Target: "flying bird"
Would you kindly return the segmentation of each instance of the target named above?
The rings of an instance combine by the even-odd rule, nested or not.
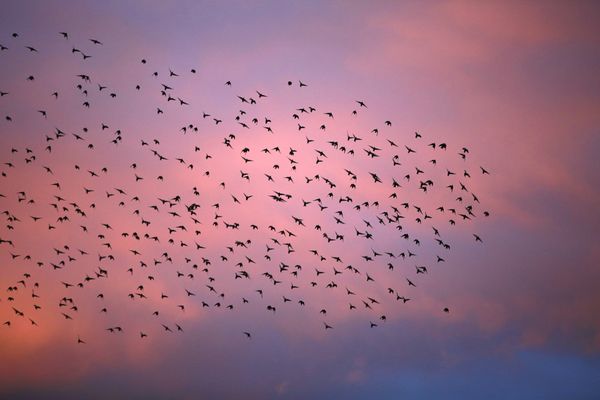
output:
[[[75,325],[89,324],[89,331],[82,331],[91,344],[108,335],[112,341],[130,335],[143,339],[158,332],[173,341],[192,332],[177,317],[212,313],[235,319],[257,307],[261,325],[309,314],[308,326],[336,335],[341,331],[320,318],[335,321],[352,311],[378,335],[396,315],[393,306],[413,307],[428,279],[438,273],[434,267],[451,264],[455,253],[454,238],[491,214],[485,206],[482,180],[495,177],[477,163],[477,149],[455,144],[442,134],[409,131],[381,115],[375,104],[346,98],[339,106],[328,104],[317,81],[309,85],[297,79],[258,88],[250,78],[236,83],[234,94],[231,79],[215,88],[199,79],[196,69],[148,53],[142,58],[111,52],[112,43],[54,30],[46,45],[37,47],[19,45],[23,59],[2,45],[3,66],[0,82],[22,82],[28,89],[15,84],[0,91],[6,111],[0,125],[5,145],[0,150],[0,208],[4,222],[0,229],[0,250],[6,254],[6,302],[11,319],[3,323],[7,333],[23,329],[49,329],[46,321],[57,317],[56,327],[71,335]],[[73,72],[61,78],[36,58],[55,52]],[[83,45],[63,47],[65,39],[95,48],[94,60],[80,64],[91,57]],[[253,339],[252,325],[242,328],[242,338]],[[45,88],[40,97],[27,95],[38,86]],[[388,289],[383,300],[379,286],[384,281]],[[473,241],[484,243],[477,233]],[[332,301],[347,306],[331,307]],[[34,76],[26,73],[43,69]],[[77,336],[77,344],[87,343]]]

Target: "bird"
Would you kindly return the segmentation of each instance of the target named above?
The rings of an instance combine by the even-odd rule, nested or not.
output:
[[[141,340],[158,331],[173,340],[192,333],[177,317],[193,318],[198,312],[233,319],[257,307],[261,324],[308,314],[307,326],[336,336],[344,330],[320,319],[336,321],[352,310],[356,319],[378,331],[389,328],[387,321],[397,317],[392,304],[378,293],[384,281],[392,303],[408,308],[417,302],[428,279],[440,272],[433,266],[451,265],[455,249],[451,242],[475,223],[492,222],[482,181],[496,176],[477,163],[477,148],[454,143],[441,134],[406,129],[381,116],[375,101],[355,100],[364,93],[332,105],[319,92],[326,87],[295,78],[258,86],[248,77],[224,81],[215,75],[217,87],[207,84],[195,68],[148,54],[141,58],[125,53],[116,58],[113,43],[55,30],[47,40],[59,46],[18,46],[26,56],[18,58],[4,45],[0,82],[23,82],[27,89],[15,84],[0,91],[1,102],[19,99],[19,113],[9,107],[0,125],[5,145],[0,150],[0,206],[5,222],[0,228],[0,247],[7,254],[7,303],[13,305],[13,320],[5,321],[6,334],[14,334],[21,316],[26,323],[22,329],[48,329],[46,315],[58,318],[56,324],[74,343],[73,329],[89,323],[93,337],[82,331],[92,345],[100,332],[112,333],[110,340],[139,334]],[[82,56],[64,58],[65,71],[77,71],[61,79],[48,79],[54,72],[35,59],[50,53]],[[92,57],[83,46],[63,48],[65,40],[86,44],[97,52],[83,70],[81,60]],[[251,325],[234,340],[254,339]],[[27,95],[39,85],[49,90],[41,97]],[[127,75],[106,66],[128,65]],[[36,126],[31,135],[17,136],[16,132],[30,128]],[[201,97],[189,88],[197,87],[212,96]],[[483,242],[479,234],[472,234],[476,243]],[[26,75],[35,68],[45,73]],[[78,334],[76,344],[86,344]]]

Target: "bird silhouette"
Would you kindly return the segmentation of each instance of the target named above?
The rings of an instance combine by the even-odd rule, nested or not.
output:
[[[313,327],[330,331],[334,327],[320,318],[335,321],[351,310],[372,328],[386,329],[388,320],[397,316],[397,306],[410,307],[419,300],[424,281],[437,273],[436,267],[454,263],[452,243],[459,234],[491,214],[482,204],[486,196],[473,191],[491,172],[475,163],[478,152],[427,133],[391,131],[399,128],[370,102],[345,99],[338,108],[321,100],[318,84],[295,79],[257,90],[251,82],[236,82],[236,94],[230,79],[216,89],[228,102],[203,99],[183,89],[197,84],[196,68],[159,64],[150,53],[122,76],[106,76],[103,65],[121,62],[102,52],[112,44],[62,31],[49,40],[85,43],[96,51],[91,63],[84,45],[61,50],[77,71],[58,86],[40,72],[39,78],[22,72],[34,69],[2,68],[2,82],[16,82],[0,92],[0,103],[7,110],[0,127],[8,145],[0,149],[2,179],[0,204],[5,224],[0,229],[0,251],[8,263],[6,301],[0,302],[0,311],[7,310],[6,329],[25,323],[27,329],[47,329],[46,314],[67,331],[87,320],[87,312],[104,324],[96,331],[144,339],[158,332],[174,339],[195,329],[175,319],[201,313],[232,315],[259,313],[252,317],[278,320],[296,312],[311,315]],[[20,45],[25,61],[3,45],[3,62],[35,66],[51,48]],[[44,86],[43,98],[24,101],[22,112],[12,112],[12,100],[29,98],[18,90],[34,90],[37,85]],[[21,140],[7,133],[24,130],[22,118],[46,133]],[[129,123],[118,120],[124,109],[143,118]],[[330,306],[330,298],[344,300],[343,310]],[[384,298],[377,289],[382,282],[390,285]],[[68,115],[84,121],[83,127],[74,127]],[[248,340],[254,338],[251,327],[241,331]],[[140,315],[129,313],[131,303],[139,307]],[[472,234],[478,246],[484,242],[478,234]],[[47,293],[58,293],[58,303]],[[113,285],[125,291],[104,289]],[[248,311],[257,303],[260,311]],[[87,343],[77,336],[77,344]]]

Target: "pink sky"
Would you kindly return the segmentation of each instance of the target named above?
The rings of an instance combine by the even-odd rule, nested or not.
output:
[[[598,133],[600,105],[598,7],[592,2],[429,2],[225,3],[165,2],[135,3],[7,2],[0,23],[0,90],[0,153],[0,173],[0,209],[21,219],[2,224],[0,238],[13,240],[15,247],[0,243],[0,282],[13,287],[28,272],[27,288],[0,294],[0,322],[12,321],[0,329],[0,392],[7,396],[152,396],[236,398],[377,397],[482,397],[500,390],[525,397],[582,397],[596,393],[600,343],[598,283]],[[448,226],[449,215],[435,211],[440,204],[460,206],[454,198],[462,194],[472,204],[471,194],[458,189],[458,180],[479,197],[474,221]],[[404,240],[392,224],[377,227],[377,214],[407,201],[412,207],[401,210],[403,231],[421,240],[421,247]],[[181,205],[171,209],[156,199],[177,196],[201,204],[195,225]],[[372,251],[418,252],[415,261],[377,257],[373,263],[360,259]],[[109,270],[109,278],[66,290],[59,281],[77,283],[100,266]],[[80,310],[67,322],[58,303],[62,296],[74,297]],[[49,265],[67,257],[52,251],[65,245],[77,260],[56,271]],[[174,88],[170,93],[191,103],[182,107],[160,95],[161,82]],[[355,237],[354,228],[366,229],[363,218],[373,223],[374,241]],[[78,73],[91,75],[87,98],[75,87]],[[226,223],[240,222],[240,231],[211,226],[217,212]],[[120,236],[135,231],[160,236],[160,243]],[[283,205],[266,196],[275,190],[295,195]],[[256,90],[269,95],[254,105],[242,104],[236,96],[257,97]],[[402,306],[386,289],[390,287],[414,300]],[[369,159],[362,149],[370,145],[380,147],[382,158]],[[434,219],[418,225],[414,205],[419,206]],[[444,251],[435,243],[431,225],[453,249]],[[252,276],[249,280],[233,278],[239,261]],[[53,210],[54,194],[65,198],[66,213]],[[166,334],[160,324],[180,324],[186,332]],[[418,190],[419,178],[436,182],[427,195]],[[357,152],[353,157],[327,144],[331,139]],[[318,197],[330,208],[322,213],[314,200],[307,208],[300,202]],[[68,134],[63,140],[44,141],[57,127]],[[353,212],[353,205],[376,199],[382,204]],[[284,282],[276,287],[260,274],[267,270]],[[146,300],[126,298],[143,283]],[[346,239],[328,244],[321,235],[341,233]],[[234,119],[241,109],[251,129],[243,129]],[[361,303],[370,296],[381,301],[369,312]],[[322,181],[305,182],[316,174],[334,181],[335,190]],[[357,189],[352,189],[345,168],[357,173]],[[318,110],[294,120],[291,115],[311,106]],[[166,250],[174,262],[152,265]],[[24,190],[36,203],[19,202],[17,192]],[[271,240],[294,243],[292,255]],[[332,274],[350,264],[362,273]],[[74,46],[93,56],[87,61],[70,51]],[[39,282],[40,300],[31,299],[32,282]],[[427,265],[429,274],[416,276],[414,265]],[[267,115],[272,121],[273,135],[261,128]],[[360,143],[346,141],[346,131],[364,138]],[[430,142],[449,144],[447,151],[427,147]],[[236,240],[253,242],[246,251],[234,246]],[[124,140],[116,146],[110,142],[118,128]],[[69,203],[74,202],[89,215],[80,218]],[[189,123],[198,127],[198,134],[178,130]],[[108,334],[106,327],[123,326],[122,334]],[[266,244],[274,248],[270,263],[264,258]],[[26,148],[32,149],[36,160],[26,164]],[[188,229],[169,235],[168,229],[183,224]],[[283,152],[264,154],[259,150],[277,146]],[[376,171],[384,183],[375,184],[368,173]],[[289,274],[297,263],[303,267],[296,279]],[[345,224],[336,224],[333,215],[340,209]],[[339,196],[352,196],[353,204],[338,203]],[[464,145],[469,151],[465,162],[457,154]],[[114,254],[116,261],[98,260],[98,255]],[[290,239],[276,232],[283,229],[298,235]],[[143,228],[134,210],[152,224]],[[203,272],[202,257],[210,260],[209,273]],[[290,264],[290,272],[279,272],[278,263]],[[235,133],[230,150],[222,140]],[[292,216],[301,217],[307,227],[295,225]],[[328,156],[316,166],[317,150]],[[355,299],[345,294],[345,286],[358,293]],[[26,312],[24,319],[15,315],[12,306]],[[169,158],[159,162],[150,148]],[[406,287],[406,276],[417,283],[417,288]],[[326,262],[308,252],[316,247]],[[457,187],[452,194],[444,187],[453,181]],[[543,393],[539,382],[554,382]],[[482,236],[483,243],[474,243],[472,233]],[[403,166],[391,166],[395,153]],[[266,305],[276,305],[276,314],[266,311]],[[249,181],[240,178],[240,170],[250,174]],[[355,100],[364,100],[369,108],[360,108]],[[338,289],[323,287],[333,279]],[[392,177],[403,185],[392,189]],[[69,31],[68,42],[57,32]],[[314,268],[327,272],[317,279]],[[480,374],[490,381],[473,382]],[[492,173],[482,177],[480,165]],[[66,214],[71,222],[55,222]],[[368,270],[376,282],[364,280]],[[86,137],[76,142],[71,132]],[[288,157],[299,163],[293,171]],[[207,248],[197,252],[194,241]],[[408,155],[404,145],[418,150]],[[323,321],[335,327],[325,332]],[[87,344],[76,345],[78,334]],[[168,77],[170,68],[181,76]],[[447,178],[446,168],[458,174]],[[250,341],[241,332],[253,332]]]

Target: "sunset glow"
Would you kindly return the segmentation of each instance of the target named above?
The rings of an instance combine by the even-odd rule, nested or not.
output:
[[[0,398],[380,399],[429,398],[592,399],[600,393],[599,190],[600,112],[600,7],[592,2],[382,2],[3,1],[0,24]]]

